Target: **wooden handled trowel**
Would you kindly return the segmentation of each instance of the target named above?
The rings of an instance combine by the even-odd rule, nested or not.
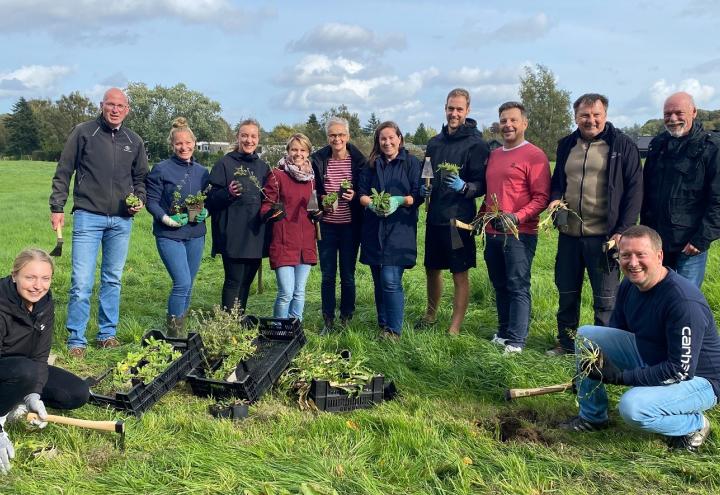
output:
[[[426,190],[430,188],[431,179],[433,179],[434,175],[431,162],[431,157],[425,157],[424,163],[421,175],[421,178],[425,180],[425,184]],[[427,199],[427,204],[426,208],[429,207],[430,201],[430,195]]]
[[[312,215],[316,214],[320,209],[316,191],[317,190],[313,189],[307,204],[307,211]],[[316,232],[316,239],[321,240],[320,228],[319,221],[313,222],[315,226]]]

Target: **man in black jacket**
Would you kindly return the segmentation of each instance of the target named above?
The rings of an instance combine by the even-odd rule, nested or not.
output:
[[[485,194],[485,171],[489,150],[474,120],[466,117],[470,111],[470,96],[467,90],[459,88],[451,90],[446,99],[445,111],[447,123],[439,134],[433,137],[428,143],[426,154],[431,160],[434,177],[430,188],[423,187],[424,195],[429,198],[426,221],[424,262],[427,276],[427,306],[426,313],[417,324],[416,329],[434,325],[442,293],[442,271],[449,269],[453,276],[454,287],[453,312],[448,332],[453,335],[459,334],[469,301],[469,269],[476,266],[476,251],[475,242],[468,231],[457,232],[462,241],[463,248],[453,249],[451,241],[451,230],[456,228],[449,223],[453,218],[468,223],[473,219],[476,213],[475,198]],[[457,166],[457,173],[444,172],[437,167],[442,164]]]
[[[69,193],[70,179],[74,173],[73,206],[72,274],[66,326],[69,332],[68,345],[71,356],[82,359],[87,342],[85,332],[90,312],[90,299],[94,283],[96,261],[99,249],[102,245],[102,259],[100,280],[97,345],[102,348],[120,346],[115,336],[119,313],[121,278],[127,255],[133,216],[142,208],[146,198],[144,181],[148,171],[147,158],[142,138],[122,125],[130,109],[127,97],[119,88],[112,88],[106,92],[101,103],[101,114],[97,119],[77,125],[69,136],[56,169],[50,198],[51,222],[53,230],[61,230],[65,222],[64,209]],[[126,198],[131,192],[141,201],[139,206],[127,207]]]
[[[579,324],[581,293],[585,270],[587,270],[593,293],[594,324],[606,327],[615,303],[615,294],[619,281],[619,269],[610,255],[613,251],[603,247],[609,240],[617,242],[622,232],[637,221],[642,200],[642,173],[639,151],[633,140],[614,127],[607,119],[608,98],[599,94],[589,93],[581,96],[574,102],[575,120],[579,129],[559,141],[555,168],[552,178],[549,211],[564,203],[570,210],[566,222],[557,225],[559,232],[555,269],[555,281],[559,294],[559,306],[557,314],[558,345],[546,353],[552,356],[573,352],[573,336]]]
[[[720,238],[720,140],[720,136],[703,130],[702,124],[696,121],[697,111],[692,97],[683,91],[669,96],[664,105],[665,130],[653,139],[650,145],[644,169],[645,191],[641,214],[641,222],[656,229],[662,238],[666,264],[700,288],[703,280],[711,241]]]

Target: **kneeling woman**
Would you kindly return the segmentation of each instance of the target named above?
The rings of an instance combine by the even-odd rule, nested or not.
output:
[[[360,204],[366,208],[362,229],[360,262],[370,266],[374,284],[378,323],[383,337],[398,338],[402,330],[404,307],[404,294],[402,284],[402,276],[405,269],[411,268],[416,264],[418,208],[423,199],[420,193],[422,167],[418,159],[409,153],[403,146],[403,138],[399,127],[393,122],[383,122],[376,130],[368,167],[361,171],[358,192],[360,196]],[[372,188],[390,195],[388,204],[375,204],[377,200],[370,196]]]
[[[269,250],[270,266],[276,273],[278,292],[273,312],[274,317],[302,319],[305,297],[305,288],[312,264],[317,264],[316,239],[316,231],[308,211],[308,203],[315,188],[314,174],[309,159],[312,144],[306,136],[298,133],[290,137],[286,147],[287,155],[279,161],[278,168],[271,171],[264,187],[265,198],[261,207],[261,214],[266,221],[273,222],[272,231],[272,239]]]
[[[0,471],[8,471],[9,459],[14,455],[12,444],[3,429],[8,413],[15,407],[22,404],[30,411],[37,413],[41,420],[47,416],[45,405],[59,409],[75,409],[86,403],[89,396],[89,390],[85,381],[69,372],[46,363],[51,347],[54,325],[54,307],[50,287],[53,271],[53,263],[48,254],[40,249],[26,249],[15,258],[11,275],[0,280]]]

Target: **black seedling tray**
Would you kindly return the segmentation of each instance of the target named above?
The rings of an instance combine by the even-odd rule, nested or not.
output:
[[[184,379],[190,370],[199,365],[202,360],[201,354],[202,342],[200,335],[196,333],[190,333],[186,339],[166,337],[160,330],[152,330],[143,337],[143,346],[145,346],[145,339],[152,337],[158,340],[164,340],[171,343],[175,350],[182,352],[181,356],[170,363],[165,371],[148,384],[139,383],[135,385],[127,392],[115,392],[113,396],[108,396],[96,394],[91,391],[89,402],[100,405],[109,405],[117,409],[132,412],[136,417],[140,416],[176,385],[178,381]],[[105,379],[108,373],[100,380]]]
[[[330,412],[342,412],[351,411],[357,409],[368,408],[383,401],[384,397],[384,375],[376,375],[369,380],[364,386],[362,391],[357,395],[352,395],[343,389],[332,387],[329,381],[325,380],[312,380],[308,394],[308,398],[313,400],[318,410]]]
[[[254,324],[260,323],[259,335],[256,340],[258,349],[251,357],[239,363],[236,370],[237,382],[230,382],[206,378],[206,365],[202,363],[194,368],[187,376],[186,380],[190,384],[193,394],[202,397],[212,396],[216,399],[223,399],[233,397],[255,402],[275,383],[305,343],[306,339],[300,321],[296,319],[255,318]],[[212,372],[221,365],[222,359],[209,364]]]

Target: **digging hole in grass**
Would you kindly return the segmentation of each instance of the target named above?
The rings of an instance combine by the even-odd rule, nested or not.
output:
[[[475,423],[478,428],[497,432],[500,441],[504,443],[511,442],[524,442],[548,445],[555,443],[555,439],[548,435],[542,428],[535,424],[539,418],[537,412],[532,410],[520,410],[516,411],[507,411],[499,413],[495,417],[484,420],[480,420]]]

